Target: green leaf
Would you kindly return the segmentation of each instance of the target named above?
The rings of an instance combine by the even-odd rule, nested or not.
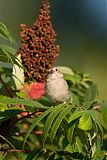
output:
[[[83,130],[90,130],[92,127],[92,121],[90,115],[88,113],[84,113],[83,115],[79,120],[78,128],[82,129]]]
[[[23,87],[25,78],[24,75],[24,68],[23,67],[19,67],[18,65],[14,64],[13,67],[12,76],[13,74],[12,78],[13,77],[15,85],[17,90],[19,90]],[[17,57],[16,61],[21,64],[19,65],[22,65],[22,63],[21,57],[20,53]],[[19,60],[19,61],[18,62],[18,60]]]
[[[6,104],[4,104],[0,103],[0,112],[2,112],[8,108]]]
[[[41,108],[48,109],[49,107],[44,106],[40,103],[34,100],[29,99],[25,99],[11,98],[6,98],[4,99],[0,99],[0,103],[6,104],[9,105],[11,104],[16,105],[21,104],[19,105],[24,105],[29,106],[35,108]]]
[[[88,115],[89,113],[95,123],[97,124],[103,136],[103,131],[104,123],[103,118],[101,112],[97,110],[92,109],[87,111],[88,113]]]
[[[4,45],[0,45],[0,48],[1,52],[0,53],[2,57],[3,55],[2,61],[3,59],[4,58],[6,62],[11,63],[13,66],[15,58],[14,54],[9,53],[5,48],[5,46]]]
[[[10,33],[5,25],[1,22],[0,23],[0,32],[4,38],[8,38],[11,43],[14,42],[14,41]]]
[[[55,160],[55,157],[56,153],[53,153],[53,154],[49,156],[47,160]]]
[[[70,117],[69,116],[68,123],[70,123],[75,120],[82,116],[84,113],[84,111],[75,111]]]
[[[20,99],[24,99],[28,97],[27,96],[25,92],[16,92],[17,97],[22,98]]]
[[[80,139],[77,135],[76,137],[76,146],[78,149],[78,151],[80,154],[83,150],[83,144],[82,144]]]
[[[5,74],[9,72],[6,72],[8,68],[11,72],[12,68],[12,65],[11,64],[7,62],[7,59],[6,62],[1,62],[0,60],[0,72],[1,70],[4,71]]]
[[[54,108],[54,109],[49,115],[45,123],[43,134],[43,144],[44,144],[48,135],[48,133],[54,120],[61,110],[64,108],[65,104],[59,104],[59,105]]]
[[[67,131],[67,138],[70,144],[72,144],[72,141],[75,128],[76,124],[77,123],[74,123],[70,126],[69,127]]]
[[[73,70],[71,68],[64,66],[58,66],[54,67],[57,68],[61,73],[73,76],[74,74]]]
[[[3,81],[3,82],[8,83],[11,79],[11,77],[5,74],[2,74],[1,77]]]
[[[101,108],[102,115],[104,124],[104,127],[107,131],[107,103],[104,103]]]
[[[16,55],[17,51],[17,49],[13,47],[8,45],[2,45],[4,44],[0,45],[8,52],[12,54],[12,55],[16,57],[15,58],[17,57],[14,55]]]
[[[87,108],[88,109],[95,100],[97,91],[97,87],[96,84],[92,84],[87,90],[84,101],[84,105],[86,109]]]
[[[65,80],[70,81],[74,84],[75,84],[75,77],[67,74],[65,74],[64,77]]]
[[[72,97],[71,95],[72,101],[72,103],[78,106],[80,105],[79,96],[78,96],[72,92]]]
[[[12,107],[14,108],[10,108],[3,111],[5,112],[0,112],[0,122],[4,121],[5,120],[9,119],[16,116],[17,115],[23,112],[23,110],[17,107]]]
[[[67,107],[65,108],[63,108],[61,112],[60,112],[58,116],[54,122],[50,133],[50,139],[52,143],[54,139],[57,131],[62,121],[70,111],[72,109]]]
[[[52,111],[55,109],[53,108],[51,108],[49,109],[44,112],[39,116],[33,119],[33,122],[29,128],[24,139],[23,148],[28,137],[36,125],[45,117]]]
[[[36,160],[39,156],[43,156],[41,155],[46,151],[43,149],[35,149],[27,156],[26,160]]]
[[[17,51],[16,49],[7,45],[0,45],[0,53],[1,55],[0,56],[0,61],[1,59],[2,58],[2,61],[4,58],[5,60],[5,62],[12,63],[10,64],[14,65],[16,64],[18,67],[23,68],[23,67],[20,61],[15,55]],[[4,57],[2,57],[1,57],[2,56]]]

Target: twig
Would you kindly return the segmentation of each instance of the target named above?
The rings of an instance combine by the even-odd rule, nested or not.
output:
[[[106,157],[107,156],[107,152],[105,152]]]
[[[32,115],[37,115],[35,116],[42,114],[44,112],[40,111],[36,111],[31,113],[29,111],[28,114],[19,118],[17,121],[17,122],[23,120],[25,118],[31,118]]]
[[[1,149],[1,151],[6,152],[12,152],[21,153],[19,152],[27,153],[31,153],[33,151],[31,150],[26,150],[14,149],[16,150],[12,149],[8,150],[4,149]]]
[[[42,135],[43,133],[43,131],[35,131],[33,132],[37,135]]]

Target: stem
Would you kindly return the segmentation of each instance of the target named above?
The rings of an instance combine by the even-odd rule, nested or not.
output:
[[[36,111],[32,113],[29,113],[28,111],[28,115],[20,117],[17,121],[17,122],[23,120],[25,118],[31,118],[32,115],[37,115],[35,116],[42,114],[44,112],[40,111],[42,112],[38,111],[39,112]]]
[[[15,149],[16,150],[12,149],[11,150],[1,149],[1,150],[1,151],[6,152],[14,152],[18,153],[22,152],[27,153],[31,153],[33,151],[29,150],[25,150]]]

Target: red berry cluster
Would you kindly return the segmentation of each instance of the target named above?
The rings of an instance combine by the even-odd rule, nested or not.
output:
[[[56,34],[52,26],[52,24],[50,18],[50,7],[49,0],[43,0],[38,19],[35,22],[32,27],[28,27],[27,25],[23,24],[21,24],[21,36],[22,40],[21,41],[22,45],[18,52],[18,54],[21,54],[22,61],[23,65],[26,69],[25,72],[25,76],[26,80],[32,80],[41,81],[45,81],[46,77],[49,72],[49,71],[53,66],[59,54],[58,55],[59,50],[59,46],[55,44],[56,38]]]

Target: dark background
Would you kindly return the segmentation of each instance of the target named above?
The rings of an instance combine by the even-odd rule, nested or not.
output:
[[[66,65],[78,70],[86,73],[90,73],[90,74],[94,81],[98,84],[99,91],[99,96],[104,99],[107,99],[107,45],[106,47],[107,41],[107,0],[50,0],[51,4],[51,14],[53,26],[57,34],[57,42],[61,48],[60,52],[60,56],[57,61],[57,65]],[[0,0],[0,19],[9,29],[18,43],[18,48],[20,45],[20,39],[19,35],[20,29],[20,24],[23,23],[27,24],[32,25],[39,13],[39,9],[41,4],[41,0]]]

